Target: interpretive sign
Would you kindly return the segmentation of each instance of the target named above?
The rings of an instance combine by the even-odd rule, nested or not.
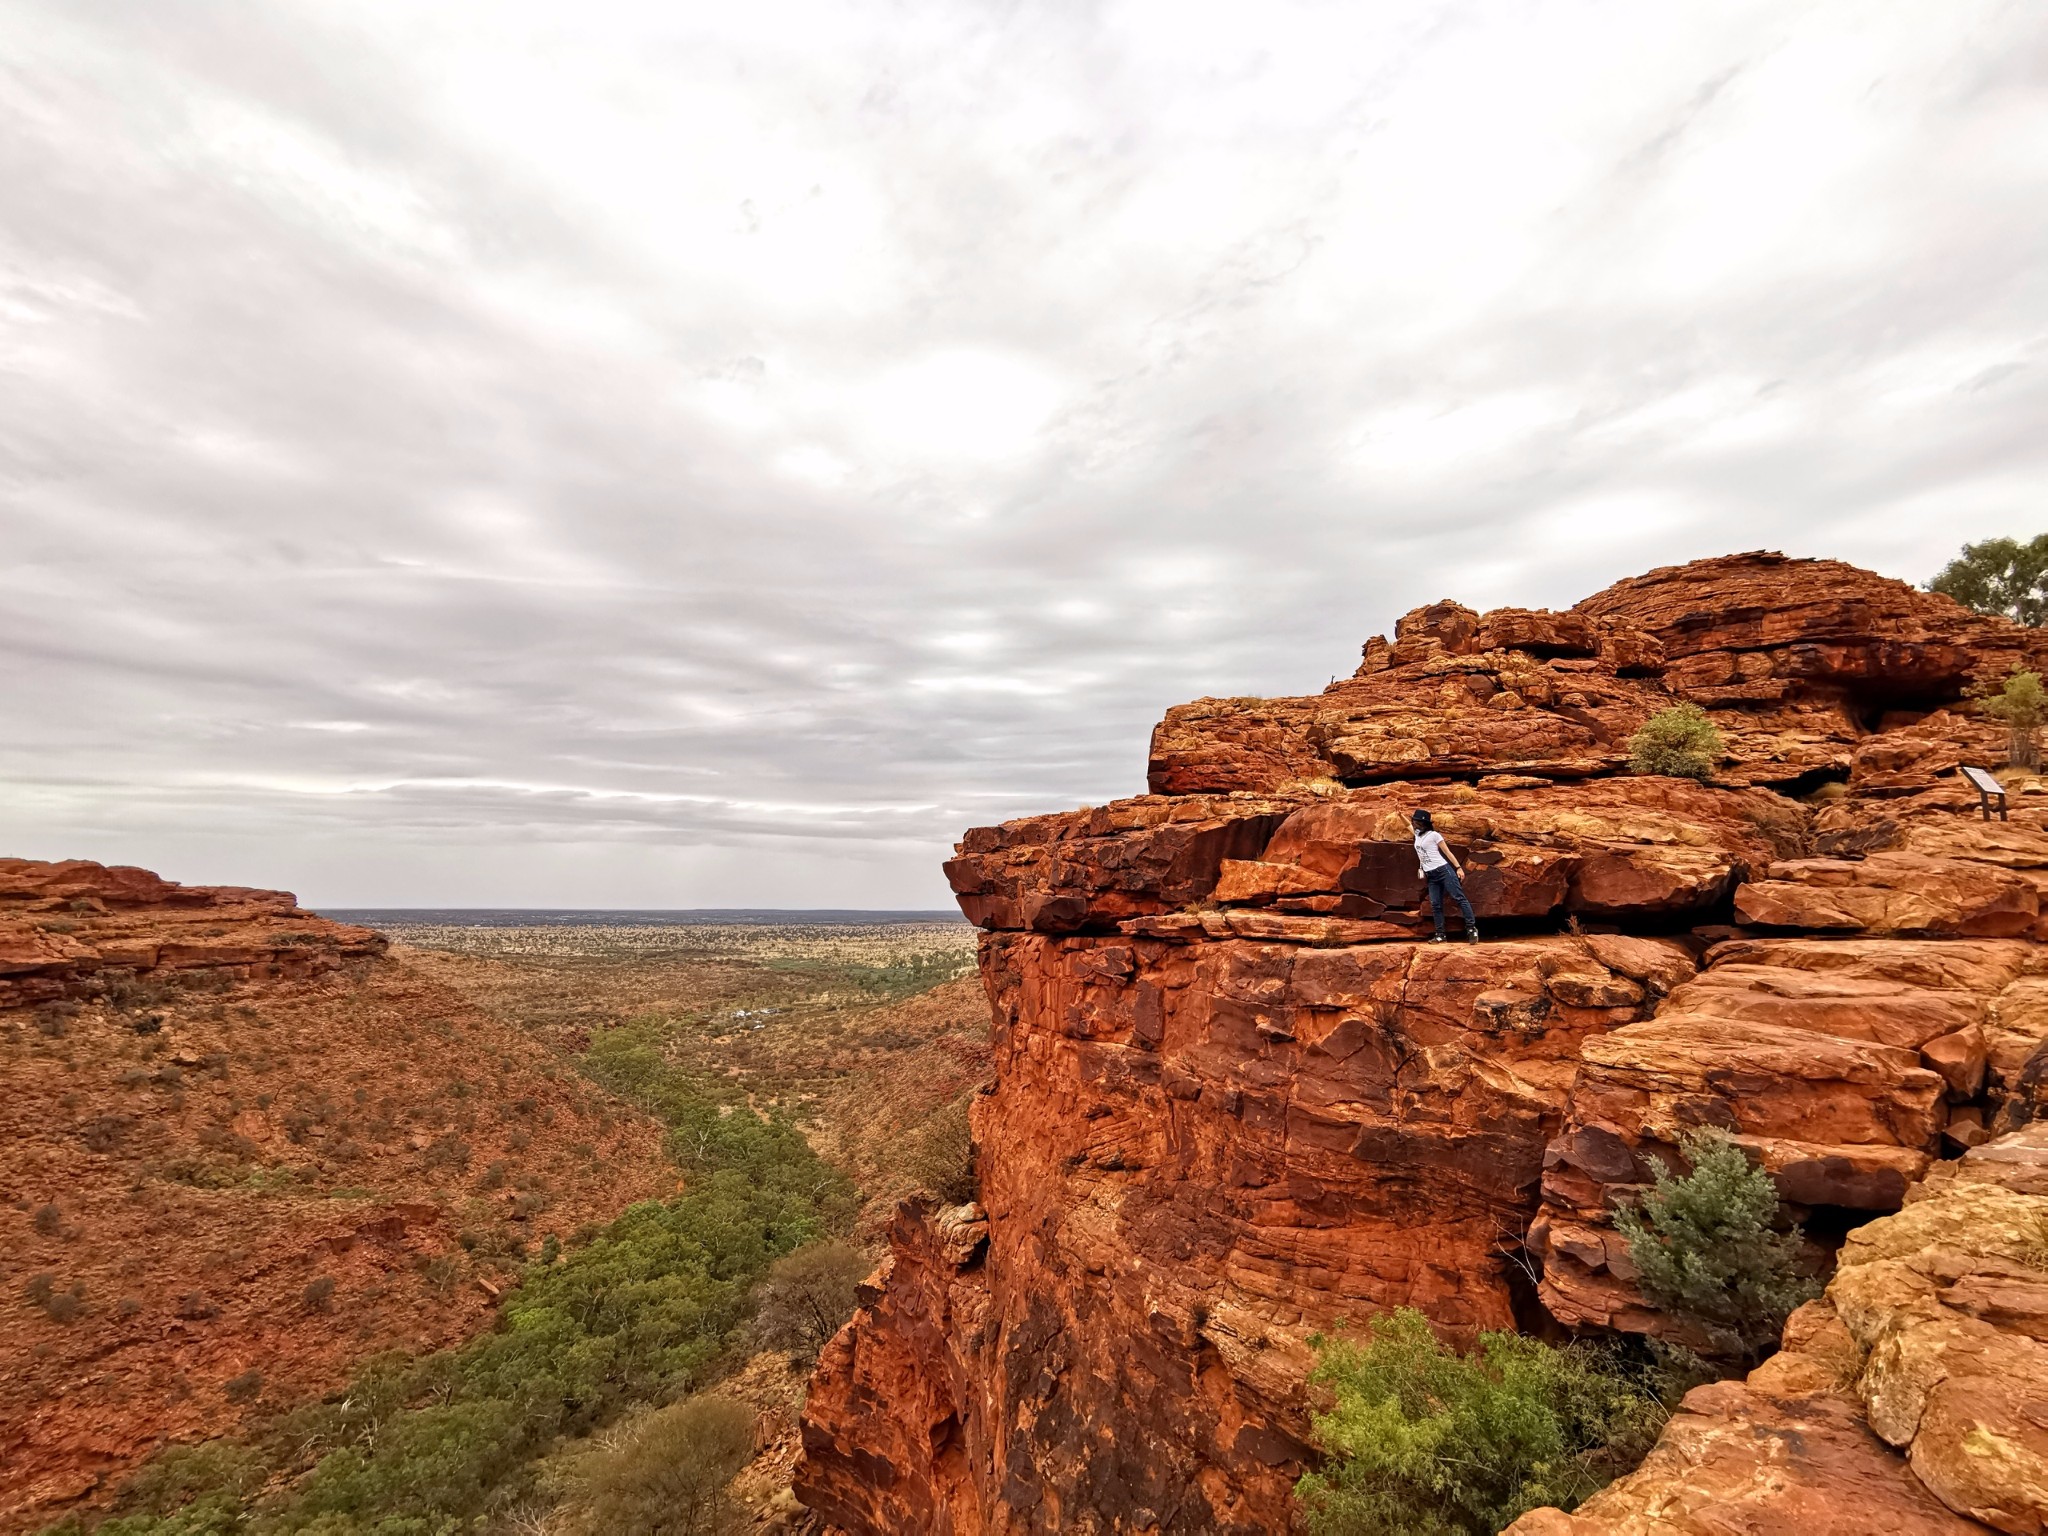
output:
[[[1991,818],[1992,802],[1995,798],[2000,821],[2007,820],[2006,791],[1996,777],[1986,769],[1968,765],[1961,765],[1960,770],[1965,779],[1978,791],[1983,819],[1987,821]]]

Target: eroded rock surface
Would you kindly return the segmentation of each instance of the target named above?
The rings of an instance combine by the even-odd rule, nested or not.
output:
[[[1510,1527],[1511,1536],[1718,1536],[1722,1533],[1895,1533],[1899,1536],[1942,1536],[1988,1529],[2028,1536],[2048,1528],[2048,1123],[2038,1122],[1947,1163],[1909,1193],[1905,1209],[1850,1232],[1825,1297],[1800,1309],[1787,1326],[1783,1350],[1741,1383],[1721,1382],[1690,1393],[1645,1465],[1570,1514],[1539,1510]]]
[[[986,929],[980,966],[994,1015],[995,1077],[976,1105],[980,1205],[952,1212],[907,1207],[862,1309],[822,1357],[806,1414],[799,1496],[848,1531],[1275,1531],[1289,1526],[1291,1485],[1307,1464],[1309,1335],[1342,1319],[1414,1304],[1453,1340],[1517,1323],[1648,1331],[1666,1327],[1638,1293],[1609,1217],[1694,1126],[1723,1126],[1751,1148],[1824,1250],[2033,1117],[2048,1073],[2048,794],[2016,791],[2010,822],[1982,823],[1957,765],[2003,763],[2005,733],[1973,710],[1971,689],[2048,651],[2040,636],[1844,565],[1753,554],[1650,573],[1559,614],[1432,604],[1367,646],[1359,672],[1310,699],[1204,700],[1170,711],[1153,735],[1150,796],[968,832],[946,869],[966,913]],[[1922,1471],[1991,1420],[1927,1417],[1928,1451],[1900,1457],[1894,1422],[1770,1377],[1716,1388],[1678,1421],[1656,1465],[1711,1467],[1727,1487],[1798,1445],[1835,1447],[1796,1488],[1813,1531],[1961,1529],[1948,1485]],[[1677,700],[1700,704],[1722,727],[1730,752],[1709,783],[1626,775],[1627,736]],[[1432,945],[1407,824],[1426,805],[1463,860],[1487,943]],[[1877,1360],[1883,1341],[1835,1316],[1830,1340]],[[1858,1525],[1837,1506],[1859,1479],[1879,1489]],[[1736,1520],[1671,1530],[1788,1530]]]
[[[333,922],[304,912],[289,893],[240,888],[183,886],[136,867],[108,867],[89,861],[43,862],[0,857],[0,1008],[47,1002],[85,993],[102,974],[133,978],[206,971],[232,979],[303,979],[332,970],[346,959],[382,955],[387,943],[376,931]]]

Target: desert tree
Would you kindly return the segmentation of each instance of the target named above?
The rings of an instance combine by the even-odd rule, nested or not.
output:
[[[2006,724],[2009,733],[2008,760],[2012,767],[2036,771],[2041,763],[2038,729],[2048,718],[2048,692],[2037,673],[2016,670],[1995,690],[1987,690],[1982,701],[1985,711]]]
[[[1776,1344],[1788,1313],[1819,1289],[1799,1268],[1798,1233],[1782,1229],[1779,1198],[1770,1177],[1726,1133],[1710,1130],[1685,1133],[1679,1145],[1689,1171],[1676,1175],[1652,1160],[1653,1188],[1615,1211],[1615,1226],[1627,1242],[1643,1293],[1653,1304],[1695,1329],[1714,1356],[1751,1363]]]
[[[2048,533],[2023,542],[2008,538],[1998,538],[1965,545],[1959,555],[1928,583],[1929,590],[1944,594],[1980,613],[2002,616],[2036,628],[2048,622]]]

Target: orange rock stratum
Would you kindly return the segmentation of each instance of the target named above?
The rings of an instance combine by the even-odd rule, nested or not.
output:
[[[980,966],[994,1016],[996,1078],[976,1104],[980,1204],[903,1207],[861,1309],[823,1354],[808,1397],[799,1496],[850,1532],[1278,1532],[1291,1526],[1290,1486],[1308,1462],[1307,1337],[1339,1320],[1414,1304],[1455,1341],[1501,1326],[1668,1331],[1640,1294],[1608,1214],[1690,1126],[1723,1126],[1755,1153],[1820,1249],[1841,1249],[1830,1293],[1795,1316],[1785,1350],[1749,1379],[1695,1391],[1644,1468],[1576,1513],[1526,1516],[1517,1535],[2043,1532],[2048,1489],[2048,1152],[2032,1120],[2048,1089],[2048,787],[2014,776],[2011,820],[1983,823],[1957,765],[2006,763],[2006,732],[1969,705],[1978,685],[2048,661],[2048,638],[1843,564],[1754,553],[1648,573],[1560,613],[1427,606],[1366,646],[1359,672],[1311,698],[1204,700],[1171,710],[1153,735],[1148,796],[968,832],[947,869],[965,912],[985,929]],[[1406,817],[1427,806],[1464,860],[1487,943],[1431,945]],[[1627,774],[1628,736],[1674,701],[1699,703],[1724,732],[1729,754],[1709,784]]]

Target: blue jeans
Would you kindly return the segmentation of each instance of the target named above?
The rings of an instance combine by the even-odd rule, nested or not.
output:
[[[1454,900],[1462,915],[1467,933],[1476,931],[1476,917],[1456,869],[1447,864],[1426,873],[1427,890],[1436,933],[1439,937],[1445,933],[1444,906],[1446,894]]]

